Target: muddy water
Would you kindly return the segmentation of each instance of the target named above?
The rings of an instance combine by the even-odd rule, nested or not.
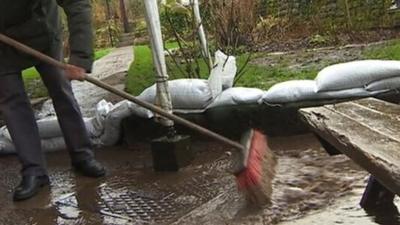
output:
[[[50,188],[43,191],[35,198],[21,203],[11,202],[12,187],[18,183],[18,164],[16,158],[12,156],[0,158],[0,224],[129,224],[288,224],[398,224],[397,211],[366,212],[358,207],[358,202],[368,175],[343,156],[330,157],[322,151],[320,145],[312,136],[305,135],[286,138],[274,138],[270,140],[271,147],[278,156],[279,160],[278,172],[274,184],[273,204],[265,209],[256,209],[246,205],[243,199],[236,190],[234,178],[225,172],[229,162],[225,152],[231,149],[212,142],[194,141],[192,146],[196,153],[196,158],[192,165],[183,169],[178,173],[154,173],[151,168],[152,163],[148,144],[139,144],[127,148],[107,149],[96,152],[99,160],[105,163],[109,171],[106,178],[96,180],[82,177],[71,171],[67,154],[63,153],[48,154],[49,172],[52,184]]]

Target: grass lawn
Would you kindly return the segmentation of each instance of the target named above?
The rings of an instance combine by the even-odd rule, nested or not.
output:
[[[28,69],[27,69],[22,72],[25,85],[28,94],[31,98],[35,98],[47,96],[47,91],[42,82],[39,74],[36,70],[35,68],[30,68]],[[95,60],[96,60],[108,54],[112,49],[113,48],[108,48],[106,49],[101,49],[96,51],[95,54]]]
[[[383,59],[400,60],[400,40],[392,40],[382,45],[374,46],[372,46],[364,50],[363,55],[365,58],[372,59]]]

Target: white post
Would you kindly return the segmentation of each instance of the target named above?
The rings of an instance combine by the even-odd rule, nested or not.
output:
[[[159,14],[157,0],[144,0],[146,11],[146,18],[149,35],[151,44],[153,61],[156,71],[156,83],[157,91],[156,100],[156,104],[166,111],[172,113],[172,108],[171,97],[168,88],[168,77],[165,58],[164,51]],[[175,124],[171,120],[161,117],[159,121],[162,124],[166,126],[172,126]]]
[[[198,33],[200,41],[202,48],[202,53],[205,58],[208,59],[210,68],[212,68],[213,65],[209,50],[207,41],[200,13],[199,1],[197,0],[191,0],[191,4],[193,5],[193,10],[196,23],[196,25],[198,28]]]

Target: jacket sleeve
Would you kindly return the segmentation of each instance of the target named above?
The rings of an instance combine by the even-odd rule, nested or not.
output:
[[[91,16],[91,7],[90,0],[57,0],[58,4],[63,8],[67,16],[69,33],[70,54],[70,58],[69,63],[83,68],[88,72],[91,72],[93,61],[94,56],[93,43],[93,36]]]

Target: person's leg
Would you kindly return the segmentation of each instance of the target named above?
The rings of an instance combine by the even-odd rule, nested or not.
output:
[[[33,111],[31,107],[29,99],[25,91],[23,82],[20,71],[14,73],[4,74],[0,75],[0,109],[5,119],[6,124],[11,136],[20,160],[22,164],[22,175],[25,176],[27,175],[40,176],[47,174],[45,167],[45,160],[41,150],[41,144],[37,126]]]
[[[22,165],[22,179],[20,183],[15,189],[13,199],[16,201],[24,200],[30,198],[36,194],[40,188],[49,184],[49,180],[46,169],[45,160],[41,150],[41,144],[38,129],[29,100],[24,88],[22,77],[20,72],[15,72],[13,73],[2,73],[0,76],[0,109],[5,119],[6,123]]]
[[[64,136],[66,144],[70,154],[73,166],[82,173],[87,176],[96,177],[102,176],[105,174],[105,170],[94,158],[94,154],[92,150],[92,145],[79,108],[79,106],[75,98],[72,90],[71,83],[66,77],[63,70],[47,64],[42,63],[42,64],[36,66],[49,92],[49,94],[53,101],[53,104],[57,114],[58,120]],[[58,60],[62,59],[62,52],[60,48],[55,50],[51,56]]]
[[[57,114],[58,120],[64,136],[67,147],[71,157],[72,163],[75,163],[93,158],[92,145],[80,111],[79,106],[73,94],[70,81],[66,79],[62,70],[46,64],[42,64],[35,67],[41,75],[43,81],[47,88]]]

